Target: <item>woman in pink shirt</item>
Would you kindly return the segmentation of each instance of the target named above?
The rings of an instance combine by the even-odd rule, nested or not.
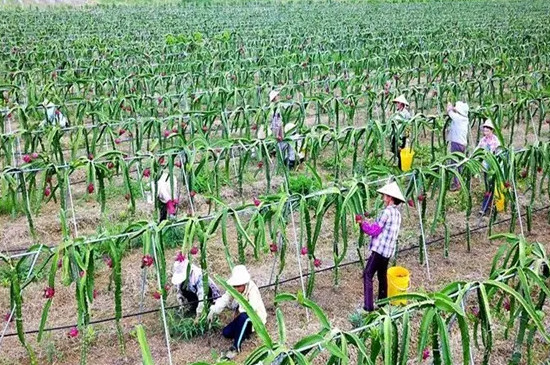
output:
[[[389,260],[395,253],[397,245],[397,240],[401,224],[401,215],[397,206],[405,200],[397,183],[393,182],[376,191],[382,195],[385,207],[377,220],[372,223],[364,220],[361,224],[361,231],[366,234],[372,237],[369,249],[371,252],[365,268],[363,272],[364,296],[364,302],[363,309],[368,312],[373,311],[374,307],[373,278],[376,273],[378,277],[379,287],[378,299],[381,300],[387,297],[387,271]]]
[[[494,126],[491,120],[487,119],[482,126],[483,134],[484,135],[481,139],[477,147],[479,149],[483,149],[492,153],[495,153],[500,146],[500,142],[497,137],[494,133]],[[487,170],[489,166],[487,162],[483,160],[484,175],[484,179],[486,191],[483,200],[481,209],[479,213],[480,215],[484,215],[487,211],[492,202],[493,195],[494,189],[494,179],[489,177],[487,173]]]

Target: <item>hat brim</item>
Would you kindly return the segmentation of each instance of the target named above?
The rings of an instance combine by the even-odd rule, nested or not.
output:
[[[405,199],[402,194],[398,186],[396,184],[393,188],[391,185],[387,185],[377,190],[378,193],[383,194],[390,196],[395,199],[399,200],[401,202],[405,202]]]
[[[278,95],[279,97],[279,92],[275,92],[270,95],[269,96],[269,101],[272,102]]]
[[[176,274],[175,273],[172,277],[172,284],[175,285],[179,285],[185,281],[187,277],[187,275],[185,271],[184,273]]]
[[[401,95],[401,96],[398,97],[394,99],[393,100],[394,103],[399,103],[403,104],[407,106],[409,106],[409,102],[404,98],[405,97]]]
[[[250,276],[248,273],[247,275],[243,275],[238,277],[232,276],[227,280],[227,283],[232,286],[239,286],[248,284],[250,280]]]
[[[267,133],[266,134],[266,130],[264,126],[260,126],[258,129],[257,136],[258,139],[264,139],[269,136],[271,136],[271,130],[269,129],[267,129]]]
[[[284,131],[285,133],[289,133],[290,132],[296,128],[296,125],[293,123],[289,123],[284,126]]]

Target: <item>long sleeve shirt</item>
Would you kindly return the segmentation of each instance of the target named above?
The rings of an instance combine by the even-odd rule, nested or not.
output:
[[[393,116],[394,121],[391,126],[392,129],[391,134],[391,139],[392,149],[396,150],[400,148],[404,148],[406,145],[406,140],[409,135],[409,128],[408,124],[411,118],[411,114],[408,109],[404,108]]]
[[[373,236],[370,244],[369,249],[387,258],[392,257],[396,250],[397,240],[401,223],[401,215],[397,207],[393,204],[387,206],[382,212],[380,216],[376,221],[376,224],[381,228],[381,232],[375,236]]]
[[[468,142],[468,138],[469,120],[467,116],[464,116],[452,110],[447,113],[451,119],[451,122],[448,134],[448,139],[450,142],[454,142],[467,147]]]
[[[187,286],[183,288],[183,283],[177,287],[177,298],[180,305],[184,304],[186,299],[181,291],[186,290],[196,294],[199,301],[196,311],[197,315],[202,312],[204,305],[204,301],[208,298],[208,292],[206,297],[204,293],[203,282],[203,278],[202,271],[198,266],[192,265],[187,282]],[[209,286],[213,298],[216,298],[220,296],[220,292],[216,284],[209,279]]]
[[[242,294],[247,301],[257,314],[261,320],[264,325],[267,320],[267,313],[260,293],[258,288],[255,283],[251,280],[246,286],[245,290]],[[227,307],[231,309],[236,310],[240,313],[246,313],[246,310],[227,292],[220,298],[219,298],[211,308],[211,311],[216,314],[220,313]]]
[[[489,136],[485,136],[481,138],[477,147],[479,149],[483,149],[492,153],[493,153],[501,146],[500,142],[496,136],[497,135],[491,134]],[[489,165],[485,160],[482,164],[485,169],[488,169]]]
[[[283,137],[283,122],[281,114],[279,109],[277,106],[274,111],[272,117],[271,125],[270,126],[272,133],[273,137],[277,138],[279,137]]]
[[[168,173],[163,173],[160,179],[158,180],[157,185],[158,192],[157,195],[159,199],[162,203],[166,203],[171,200],[177,199],[178,195],[178,187],[177,180],[175,176],[172,177],[172,182],[174,187],[174,191],[172,191],[172,187],[170,181]]]

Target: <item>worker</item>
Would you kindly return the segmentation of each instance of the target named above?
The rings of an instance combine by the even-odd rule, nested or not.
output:
[[[450,144],[450,153],[458,152],[465,154],[468,142],[469,122],[468,116],[469,108],[468,103],[457,101],[455,105],[449,104],[447,106],[447,112],[451,120],[451,122],[447,138]],[[456,191],[460,189],[460,185],[457,177],[452,180],[450,191]],[[458,170],[460,174],[463,167],[459,167]]]
[[[477,147],[478,149],[482,149],[491,153],[496,153],[501,144],[499,140],[494,133],[494,126],[491,120],[487,119],[482,126],[483,137],[481,138]],[[481,216],[485,215],[492,202],[493,195],[494,189],[494,178],[488,176],[487,170],[489,166],[487,161],[483,161],[484,176],[485,192],[484,197],[481,208],[479,213]]]
[[[204,290],[202,270],[180,254],[176,259],[173,266],[172,284],[176,287],[177,293],[177,298],[179,305],[183,308],[187,307],[188,311],[195,315],[197,321],[202,313],[205,301],[212,303],[214,299],[220,297],[220,291],[216,285],[212,280],[208,279],[209,287],[208,292],[205,297]]]
[[[62,128],[69,127],[69,122],[65,115],[58,109],[56,105],[46,99],[45,99],[42,105],[46,112],[46,120],[42,122],[42,125],[48,124],[51,125],[57,125]]]
[[[171,182],[169,176],[168,172],[163,172],[160,178],[157,182],[157,197],[159,209],[159,223],[167,219],[169,215],[172,216],[176,215],[177,206],[179,202],[178,198],[179,194],[178,184],[177,180],[175,176],[172,177]]]
[[[371,236],[371,241],[369,247],[371,253],[367,262],[363,273],[364,295],[364,302],[363,309],[368,312],[374,311],[373,294],[373,277],[376,272],[379,284],[379,300],[383,299],[387,297],[387,271],[389,260],[395,253],[397,245],[397,240],[401,224],[401,215],[397,205],[405,201],[400,189],[395,181],[384,186],[376,192],[382,194],[382,196],[385,208],[375,222],[364,221],[360,224],[362,232]]]
[[[272,106],[273,112],[270,127],[272,136],[277,139],[277,147],[281,153],[284,165],[292,169],[297,165],[296,158],[296,153],[295,149],[289,142],[283,141],[286,134],[291,134],[295,132],[296,126],[292,123],[284,125],[278,104],[280,99],[278,90],[272,90],[269,94],[269,99]],[[259,132],[259,138],[261,139],[265,138],[263,130]],[[303,161],[303,155],[299,151],[299,161]]]
[[[235,310],[235,317],[223,330],[223,336],[233,340],[233,344],[225,354],[225,358],[230,359],[234,358],[241,347],[243,341],[249,337],[253,330],[252,323],[243,306],[239,305],[237,301],[231,297],[230,293],[226,292],[222,297],[218,299],[210,309],[207,319],[212,322],[214,316],[222,312],[226,307]],[[233,268],[231,276],[226,282],[245,298],[261,320],[264,325],[267,320],[267,315],[265,307],[258,288],[244,265],[238,265]]]
[[[391,123],[391,150],[398,161],[398,167],[402,169],[401,154],[401,150],[405,148],[409,132],[408,129],[408,124],[411,118],[411,114],[409,110],[409,103],[403,95],[396,97],[393,101],[396,106],[396,110],[397,112],[392,119]]]

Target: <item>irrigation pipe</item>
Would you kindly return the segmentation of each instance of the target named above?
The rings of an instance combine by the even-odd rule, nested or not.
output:
[[[148,310],[141,312],[131,313],[121,316],[121,319],[125,319],[158,312],[162,309],[160,307],[155,309]],[[46,328],[42,331],[48,332],[73,328],[76,325],[61,325],[61,326]],[[109,317],[88,322],[90,325],[103,323],[117,320],[117,317]],[[360,260],[354,260],[338,265],[339,268],[357,264],[361,262]],[[279,281],[278,285],[298,280],[301,276],[296,276],[291,278]],[[315,274],[333,270],[337,265],[317,270],[314,270]],[[445,237],[426,242],[426,247],[444,240]],[[406,252],[419,247],[418,245],[399,250],[399,253]],[[469,232],[476,232],[485,229],[489,225],[484,225],[471,230]],[[276,283],[264,285],[259,287],[259,289],[267,289],[276,286]],[[512,218],[507,218],[496,222],[492,224],[497,225],[510,221]],[[549,209],[550,205],[534,210],[533,213],[537,213],[541,211]],[[463,235],[467,233],[467,231],[462,231],[449,236],[451,237],[455,237]],[[39,330],[29,330],[23,333],[26,334],[34,334],[39,332]],[[180,308],[178,304],[173,306],[166,307],[165,310]],[[16,332],[8,333],[3,337],[17,336]],[[308,272],[302,276],[307,277],[312,274]],[[192,303],[198,302],[204,301],[203,300],[199,300]],[[511,278],[513,275],[509,275]],[[218,297],[212,299],[218,299]],[[527,213],[521,214],[526,215]]]
[[[376,320],[368,324],[351,330],[349,333],[354,333],[361,332],[375,326],[378,326],[381,318],[386,316],[379,316]],[[316,347],[320,346],[324,342],[319,341],[312,344],[293,350],[293,352],[301,352],[309,350]],[[389,315],[389,319],[393,320],[397,319],[404,315],[408,310],[403,309],[397,309],[395,315]],[[505,280],[514,277],[515,275],[510,274],[499,278],[498,277],[497,281]],[[479,284],[476,284],[471,286],[468,290],[468,292],[479,288]],[[341,332],[335,335],[332,339],[335,339],[343,335]],[[456,297],[459,293],[454,293],[448,296],[452,298]]]

